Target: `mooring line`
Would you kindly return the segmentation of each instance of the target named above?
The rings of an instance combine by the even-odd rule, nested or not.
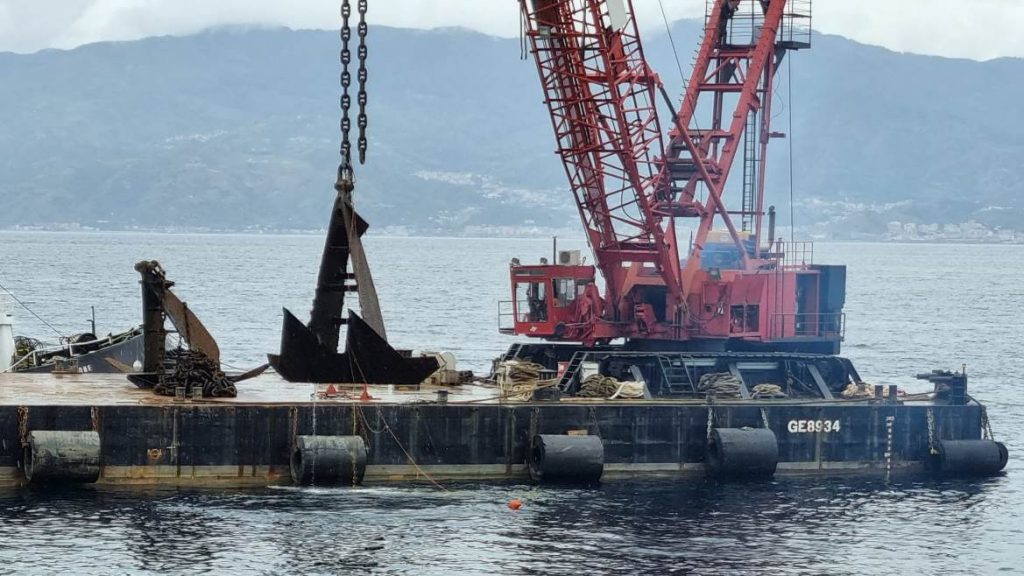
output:
[[[404,453],[408,460],[417,471],[420,474],[438,488],[444,491],[449,491],[448,489],[436,481],[427,473],[423,470],[403,445],[388,423],[386,418],[381,413],[379,417],[382,424],[392,437],[402,452]],[[365,421],[361,406],[355,405],[359,412],[361,418]]]
[[[378,417],[380,421],[417,472],[423,476],[435,486],[443,491],[448,491],[448,489],[440,484],[422,469],[412,456],[406,449],[392,429],[383,413],[378,412]],[[358,371],[365,387],[368,383],[366,381],[365,375],[354,356],[350,354],[349,356],[355,367]],[[359,413],[361,419],[365,424],[367,421],[360,405],[354,403]]]
[[[63,339],[67,337],[39,315],[22,301],[11,291],[0,282],[0,290],[3,290],[7,295],[39,321]]]

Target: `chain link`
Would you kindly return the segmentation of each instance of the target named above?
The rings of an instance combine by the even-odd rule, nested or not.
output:
[[[988,416],[986,407],[982,405],[981,410],[981,414],[983,433],[983,438],[987,440],[994,440],[994,436]]]
[[[350,112],[352,101],[349,91],[352,83],[352,77],[349,67],[352,61],[352,54],[350,43],[352,36],[350,22],[352,11],[350,0],[341,0],[341,23],[340,36],[342,45],[340,59],[342,69],[340,77],[342,92],[340,103],[342,115],[340,123],[341,137],[340,153],[342,160],[340,172],[344,173],[352,168],[350,136],[351,128]],[[358,14],[357,35],[359,39],[356,55],[358,60],[357,79],[358,84],[357,99],[358,106],[357,125],[359,129],[357,144],[360,165],[365,163],[367,144],[366,129],[368,125],[366,110],[368,98],[366,88],[368,73],[366,66],[368,50],[366,43],[368,28],[365,18],[367,10],[367,0],[357,0],[357,10]]]
[[[367,10],[367,0],[358,0],[359,22],[357,28],[357,33],[359,37],[359,43],[357,54],[359,65],[357,76],[359,87],[357,98],[359,109],[357,124],[359,128],[359,133],[357,145],[360,165],[365,163],[367,148],[366,130],[368,123],[368,118],[366,113],[367,97],[366,85],[368,73],[366,66],[367,55],[368,51],[366,43],[368,28],[365,18]]]
[[[351,99],[349,93],[349,88],[351,84],[351,75],[349,71],[349,65],[351,61],[351,51],[349,47],[351,36],[351,31],[349,22],[351,14],[350,0],[342,0],[341,9],[342,23],[340,31],[342,46],[340,54],[340,60],[342,68],[340,80],[342,91],[340,106],[342,114],[340,124],[341,136],[341,145],[340,152],[342,159],[342,171],[351,167],[351,153],[350,134],[351,124],[349,116],[349,111],[351,104]]]
[[[935,422],[933,410],[932,408],[928,408],[926,413],[927,417],[928,439],[929,453],[933,455],[938,454],[938,451],[935,446]]]
[[[886,469],[886,482],[890,480],[892,470],[894,445],[893,438],[893,431],[895,419],[895,416],[887,416],[885,421],[886,429],[886,450],[884,454]]]
[[[710,441],[712,436],[712,432],[714,425],[715,416],[714,411],[714,403],[709,399],[707,410],[706,440]]]
[[[28,446],[29,442],[28,443],[29,406],[21,406],[17,408],[19,440],[21,446],[23,447]]]

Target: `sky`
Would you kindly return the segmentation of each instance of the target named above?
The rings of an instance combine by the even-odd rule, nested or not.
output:
[[[333,29],[338,25],[340,0],[0,0],[0,50],[27,53],[46,48],[67,49],[96,41],[136,39],[156,35],[183,35],[222,25],[277,25],[305,29]],[[982,60],[1003,56],[1024,57],[1024,0],[817,0],[813,2],[813,29],[898,51]],[[369,0],[368,21],[372,24],[420,28],[462,26],[493,35],[512,37],[518,34],[518,0]],[[669,20],[703,16],[706,0],[661,0]],[[633,0],[642,27],[652,32],[665,29],[658,0]]]

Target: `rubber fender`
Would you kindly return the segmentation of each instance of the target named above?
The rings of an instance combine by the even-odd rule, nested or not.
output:
[[[716,477],[739,479],[760,479],[772,477],[776,471],[779,455],[777,438],[772,430],[765,428],[713,428],[708,444],[706,458],[706,464],[709,472]]]
[[[367,454],[366,444],[360,436],[298,436],[290,460],[290,465],[293,482],[298,485],[358,485],[362,483],[366,468]]]
[[[1004,444],[991,440],[982,440],[941,440],[937,442],[936,453],[930,454],[927,463],[929,469],[936,473],[950,475],[972,475],[979,476],[996,474],[1006,466],[1008,459],[1008,451]]]
[[[100,475],[100,464],[101,446],[98,431],[30,431],[28,435],[28,444],[25,448],[23,465],[26,479],[32,483],[95,483]]]
[[[597,483],[603,474],[604,462],[604,447],[600,437],[588,435],[556,435],[540,434],[533,437],[532,446],[528,453],[528,467],[531,478],[536,482]]]

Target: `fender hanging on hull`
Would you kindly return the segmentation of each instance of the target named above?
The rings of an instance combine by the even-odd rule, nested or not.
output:
[[[79,484],[96,482],[100,476],[101,444],[99,433],[92,431],[48,431],[33,430],[28,435],[28,443],[24,450],[24,472],[27,481],[34,483],[68,483]]]
[[[600,437],[589,435],[580,436],[570,435],[536,434],[533,438],[532,446],[527,457],[528,470],[532,479],[537,482],[549,482],[595,484],[600,481],[604,468],[604,446]]]
[[[1008,461],[1008,451],[1004,444],[992,440],[981,439],[977,440],[937,440],[935,453],[930,454],[927,463],[928,468],[934,473],[944,475],[967,476],[982,476],[993,475],[1003,470]]]
[[[717,478],[742,479],[760,479],[771,478],[775,473],[779,459],[778,441],[773,431],[766,428],[713,428],[709,439],[706,463],[710,473]]]

